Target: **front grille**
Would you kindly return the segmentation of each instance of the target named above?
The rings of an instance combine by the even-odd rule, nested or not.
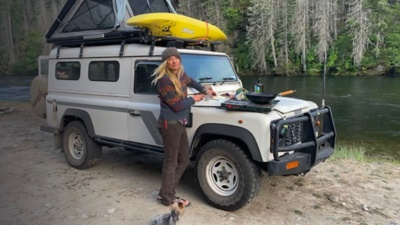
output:
[[[301,143],[303,134],[303,123],[301,122],[296,122],[298,123],[289,124],[288,127],[288,131],[285,136],[285,145],[287,146],[292,145],[297,143]]]
[[[279,132],[279,146],[283,147],[284,146],[289,146],[294,144],[301,143],[303,135],[303,122],[297,122],[295,123],[287,124],[282,126],[281,130]]]

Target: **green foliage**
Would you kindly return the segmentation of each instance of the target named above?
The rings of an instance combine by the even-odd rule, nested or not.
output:
[[[328,58],[327,67],[330,68],[334,68],[336,64],[336,61],[338,57],[338,50],[334,48],[331,48],[330,53],[329,51]]]
[[[8,67],[7,63],[8,65],[8,61],[6,60],[1,60],[0,63],[0,74],[7,74]],[[0,48],[0,56],[4,56],[5,54],[5,52],[3,48]]]
[[[239,27],[243,25],[242,20],[243,22],[243,16],[238,9],[230,7],[228,7],[223,11],[225,11],[225,15],[228,20],[228,25],[227,27],[230,32],[237,30],[238,28]]]
[[[36,31],[31,31],[28,36],[31,38],[27,39],[26,45],[21,43],[21,52],[24,52],[17,58],[19,58],[12,66],[14,75],[15,74],[29,74],[33,75],[37,74],[37,58],[42,50],[43,46],[41,43],[41,36],[42,34]]]
[[[364,0],[362,7],[367,12],[370,32],[368,45],[362,58],[360,67],[354,65],[352,53],[353,47],[353,38],[349,29],[350,25],[356,25],[356,21],[350,19],[347,13],[350,1],[346,0],[337,0],[338,7],[336,20],[337,24],[336,36],[332,40],[329,47],[327,66],[332,75],[354,75],[367,70],[374,71],[377,66],[382,65],[387,68],[391,66],[400,67],[400,26],[396,25],[400,18],[400,2],[383,0]],[[45,33],[38,33],[43,31],[47,32],[48,27],[31,31],[35,27],[41,26],[33,17],[39,13],[33,11],[39,6],[36,1],[27,2],[23,0],[16,0],[1,3],[3,15],[5,9],[11,18],[4,16],[0,23],[0,27],[5,29],[5,21],[11,21],[11,34],[7,34],[13,41],[13,48],[0,48],[0,54],[7,59],[0,64],[0,73],[35,73],[37,69],[37,58],[43,50],[43,41]],[[250,24],[249,17],[247,9],[257,0],[238,0],[236,1],[224,1],[219,4],[221,12],[227,26],[225,31],[230,38],[225,47],[228,52],[232,53],[235,66],[241,73],[250,74],[257,72],[252,70],[252,60],[250,56],[250,48],[246,39],[246,26]],[[285,13],[282,8],[283,1],[274,1],[277,7],[274,8],[277,21],[276,33],[274,33],[276,53],[278,57],[278,68],[274,68],[272,53],[268,51],[265,58],[270,74],[285,75],[287,70],[292,74],[303,70],[300,55],[295,52],[296,47],[293,43],[294,34],[289,28],[286,42],[286,28],[283,21]],[[319,62],[316,52],[318,41],[315,36],[312,29],[314,22],[310,13],[308,25],[306,57],[307,75],[318,76],[323,73],[323,63]],[[293,24],[295,17],[294,13],[299,1],[287,0],[287,11],[288,25]],[[43,7],[48,11],[54,8],[60,8],[67,0],[58,0],[50,1],[46,0],[39,2],[44,3]],[[283,60],[282,55],[283,48],[287,43],[289,47],[289,65]],[[189,3],[193,8],[202,4],[215,4],[211,1],[195,0]],[[7,60],[11,50],[16,61],[12,66]],[[314,7],[312,2],[317,1],[310,1],[309,8]],[[266,27],[266,20],[259,28]],[[50,25],[53,22],[51,18],[47,21]],[[257,30],[260,36],[264,34]],[[194,17],[203,15],[190,15]],[[48,17],[54,16],[50,13]],[[5,34],[0,37],[5,38]]]
[[[15,43],[19,41],[24,35],[22,32],[23,32],[21,28],[23,23],[23,11],[19,8],[21,8],[20,4],[17,0],[15,1],[11,1],[10,10],[10,15],[12,19],[11,22],[11,26],[13,41]]]
[[[307,54],[306,63],[308,66],[307,75],[313,76],[317,76],[321,74],[323,68],[323,64],[320,62],[319,61],[315,51],[311,51]]]
[[[347,75],[356,74],[353,72],[357,71],[357,67],[353,64],[352,55],[352,50],[353,49],[348,46],[352,46],[352,38],[348,32],[344,32],[339,35],[337,39],[332,45],[331,49],[329,53],[328,63],[329,69],[334,72],[335,70],[334,75]]]
[[[341,145],[340,145],[335,149],[333,156],[331,157],[334,159],[351,159],[359,161],[364,162],[366,161],[365,152],[365,148],[362,146]]]
[[[386,46],[384,50],[383,49],[382,54],[385,60],[382,61],[384,61],[388,64],[400,65],[400,33],[394,33],[393,31],[388,34],[387,33],[386,42]],[[394,28],[395,32],[400,32],[398,29]]]
[[[366,150],[364,146],[357,146],[353,144],[345,144],[339,143],[336,147],[334,153],[331,158],[334,160],[347,159],[353,160],[361,162],[371,162],[386,163],[390,163],[398,165],[400,164],[400,161],[397,159],[389,158],[385,158],[373,156],[366,155]]]
[[[234,49],[233,54],[234,63],[240,74],[242,74],[246,75],[251,73],[251,67],[252,61],[251,63],[251,58],[249,55],[248,47],[247,43],[243,42],[245,43],[238,43]]]
[[[376,59],[374,52],[373,54],[372,50],[368,50],[363,58],[361,62],[361,69],[364,70],[373,69],[377,67],[377,66],[381,64],[381,62]]]

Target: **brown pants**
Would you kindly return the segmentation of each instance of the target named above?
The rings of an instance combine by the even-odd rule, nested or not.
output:
[[[162,135],[164,147],[164,154],[165,152],[164,161],[162,175],[162,181],[160,190],[158,195],[162,198],[161,202],[165,205],[169,205],[174,202],[175,198],[175,189],[187,166],[189,162],[189,147],[188,138],[185,127],[179,124],[168,124],[167,129],[163,128],[159,128]]]

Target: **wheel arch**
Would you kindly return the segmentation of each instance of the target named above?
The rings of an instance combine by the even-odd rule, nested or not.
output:
[[[254,161],[262,161],[261,152],[260,154],[259,148],[256,141],[254,137],[248,130],[244,128],[231,125],[223,124],[204,124],[199,127],[196,131],[194,135],[190,150],[190,155],[193,160],[197,155],[200,149],[203,145],[211,140],[218,139],[228,139],[243,147],[249,153],[251,157]]]
[[[78,120],[82,121],[85,126],[87,130],[88,135],[93,138],[95,135],[95,133],[91,117],[90,117],[89,113],[83,110],[79,109],[67,109],[64,114],[63,117],[62,121],[63,121],[62,125],[62,129],[64,129],[68,123],[75,120]]]

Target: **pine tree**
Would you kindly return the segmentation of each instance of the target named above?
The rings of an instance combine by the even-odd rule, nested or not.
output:
[[[309,18],[309,0],[303,0],[301,1],[295,1],[294,17],[293,25],[291,29],[293,38],[293,44],[296,53],[301,55],[301,63],[303,71],[307,74],[307,65],[306,60],[308,48],[308,35],[310,31]]]
[[[367,47],[370,42],[369,40],[370,30],[370,25],[367,11],[363,5],[364,0],[350,0],[349,3],[348,21],[347,23],[350,28],[350,31],[353,36],[353,54],[352,52],[353,60],[355,65],[360,66],[363,57]]]
[[[266,73],[268,70],[267,61],[267,56],[270,52],[271,57],[272,56],[275,68],[279,67],[278,65],[275,47],[275,34],[277,25],[277,21],[275,15],[275,0],[252,0],[251,5],[248,9],[248,14],[249,24],[247,27],[247,37],[250,44],[250,54],[253,60],[252,68]]]

